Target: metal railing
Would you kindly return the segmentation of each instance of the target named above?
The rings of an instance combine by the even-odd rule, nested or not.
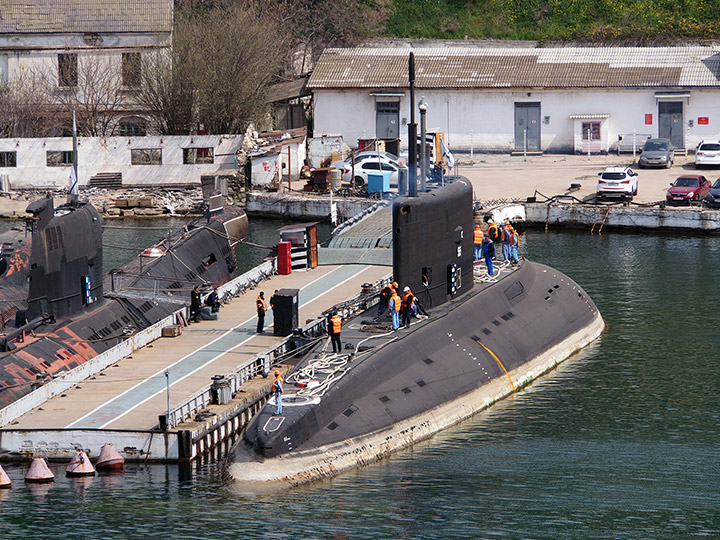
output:
[[[252,358],[224,377],[233,396],[239,391],[242,385],[251,379],[259,375],[267,377],[274,365],[296,353],[319,337],[327,334],[327,317],[321,316],[304,326],[262,353]],[[173,428],[182,422],[192,418],[208,406],[216,402],[215,389],[210,383],[197,394],[183,401],[174,407],[166,414],[159,417],[161,427]],[[386,276],[356,295],[326,311],[325,314],[336,310],[344,319],[359,311],[368,309],[377,304],[379,300],[378,295],[381,288],[391,282],[391,276]]]

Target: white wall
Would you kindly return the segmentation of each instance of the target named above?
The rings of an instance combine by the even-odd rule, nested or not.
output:
[[[658,106],[654,93],[663,89],[619,90],[574,90],[488,91],[416,91],[416,102],[423,96],[428,104],[427,129],[438,129],[447,133],[450,148],[457,150],[494,151],[509,151],[514,149],[514,102],[541,102],[541,146],[544,151],[574,152],[574,122],[569,116],[573,114],[608,114],[609,118],[604,122],[609,150],[614,152],[619,134],[646,133],[658,136]],[[356,147],[358,138],[375,137],[375,100],[367,90],[349,91],[336,91],[315,89],[315,113],[314,136],[324,132],[341,134],[349,146]],[[720,92],[716,90],[692,89],[689,100],[683,100],[686,131],[686,148],[693,149],[702,138],[720,138]],[[407,124],[409,120],[409,92],[405,91],[400,107],[401,146],[407,149]],[[698,117],[709,117],[709,125],[697,125]],[[645,125],[645,114],[652,114],[652,125]],[[543,123],[546,116],[550,116],[549,123]],[[693,127],[688,126],[688,120],[693,120]],[[416,111],[416,123],[420,121]]]
[[[124,185],[142,185],[150,187],[176,183],[199,184],[201,175],[235,168],[234,154],[242,147],[243,135],[111,137],[105,138],[79,137],[78,142],[78,176],[80,185],[86,185],[92,176],[100,172],[121,172]],[[12,189],[35,188],[63,188],[68,186],[71,166],[47,166],[47,151],[72,151],[72,139],[68,137],[28,139],[0,139],[0,152],[12,151],[16,153],[17,167],[0,167],[0,176],[8,175]],[[162,165],[131,165],[131,149],[162,148]],[[214,160],[213,164],[183,164],[183,148],[214,148]]]

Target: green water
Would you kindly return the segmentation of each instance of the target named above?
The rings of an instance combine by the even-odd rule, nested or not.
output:
[[[717,366],[720,341],[714,328],[720,270],[716,262],[720,238],[616,234],[565,234],[528,232],[522,236],[521,253],[569,274],[592,296],[608,323],[608,331],[592,346],[519,394],[456,427],[391,458],[314,485],[269,496],[242,496],[223,485],[221,467],[214,464],[188,470],[173,466],[129,466],[122,477],[94,478],[87,486],[65,479],[57,466],[58,480],[43,494],[34,494],[22,481],[24,466],[6,466],[16,485],[0,498],[0,539],[149,538],[187,539],[304,538],[405,538],[672,539],[694,537],[720,538],[719,460],[720,379]]]

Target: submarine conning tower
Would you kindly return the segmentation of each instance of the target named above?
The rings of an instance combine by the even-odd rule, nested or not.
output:
[[[90,203],[69,203],[54,209],[53,198],[49,196],[31,203],[26,210],[34,216],[29,221],[32,225],[32,248],[29,267],[28,309],[27,320],[46,314],[57,319],[86,309],[103,298],[102,218]]]
[[[473,189],[468,179],[458,176],[450,184],[421,193],[418,197],[405,197],[397,199],[393,205],[393,265],[394,279],[401,289],[407,285],[427,308],[440,305],[473,287]]]

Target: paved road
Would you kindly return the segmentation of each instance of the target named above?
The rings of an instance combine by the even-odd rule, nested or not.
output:
[[[475,197],[482,200],[491,200],[507,198],[524,199],[535,194],[536,190],[547,197],[568,193],[570,185],[576,183],[581,184],[581,189],[570,193],[579,199],[592,198],[597,186],[597,173],[609,166],[632,166],[639,174],[639,189],[635,202],[654,202],[664,200],[666,190],[674,179],[683,174],[702,174],[712,181],[720,177],[720,169],[704,169],[699,171],[694,168],[694,156],[676,156],[675,163],[671,169],[638,169],[631,154],[592,156],[550,154],[541,156],[528,156],[525,161],[522,156],[510,156],[506,154],[474,155],[474,161],[464,155],[459,158],[458,172],[472,181],[475,191]]]

